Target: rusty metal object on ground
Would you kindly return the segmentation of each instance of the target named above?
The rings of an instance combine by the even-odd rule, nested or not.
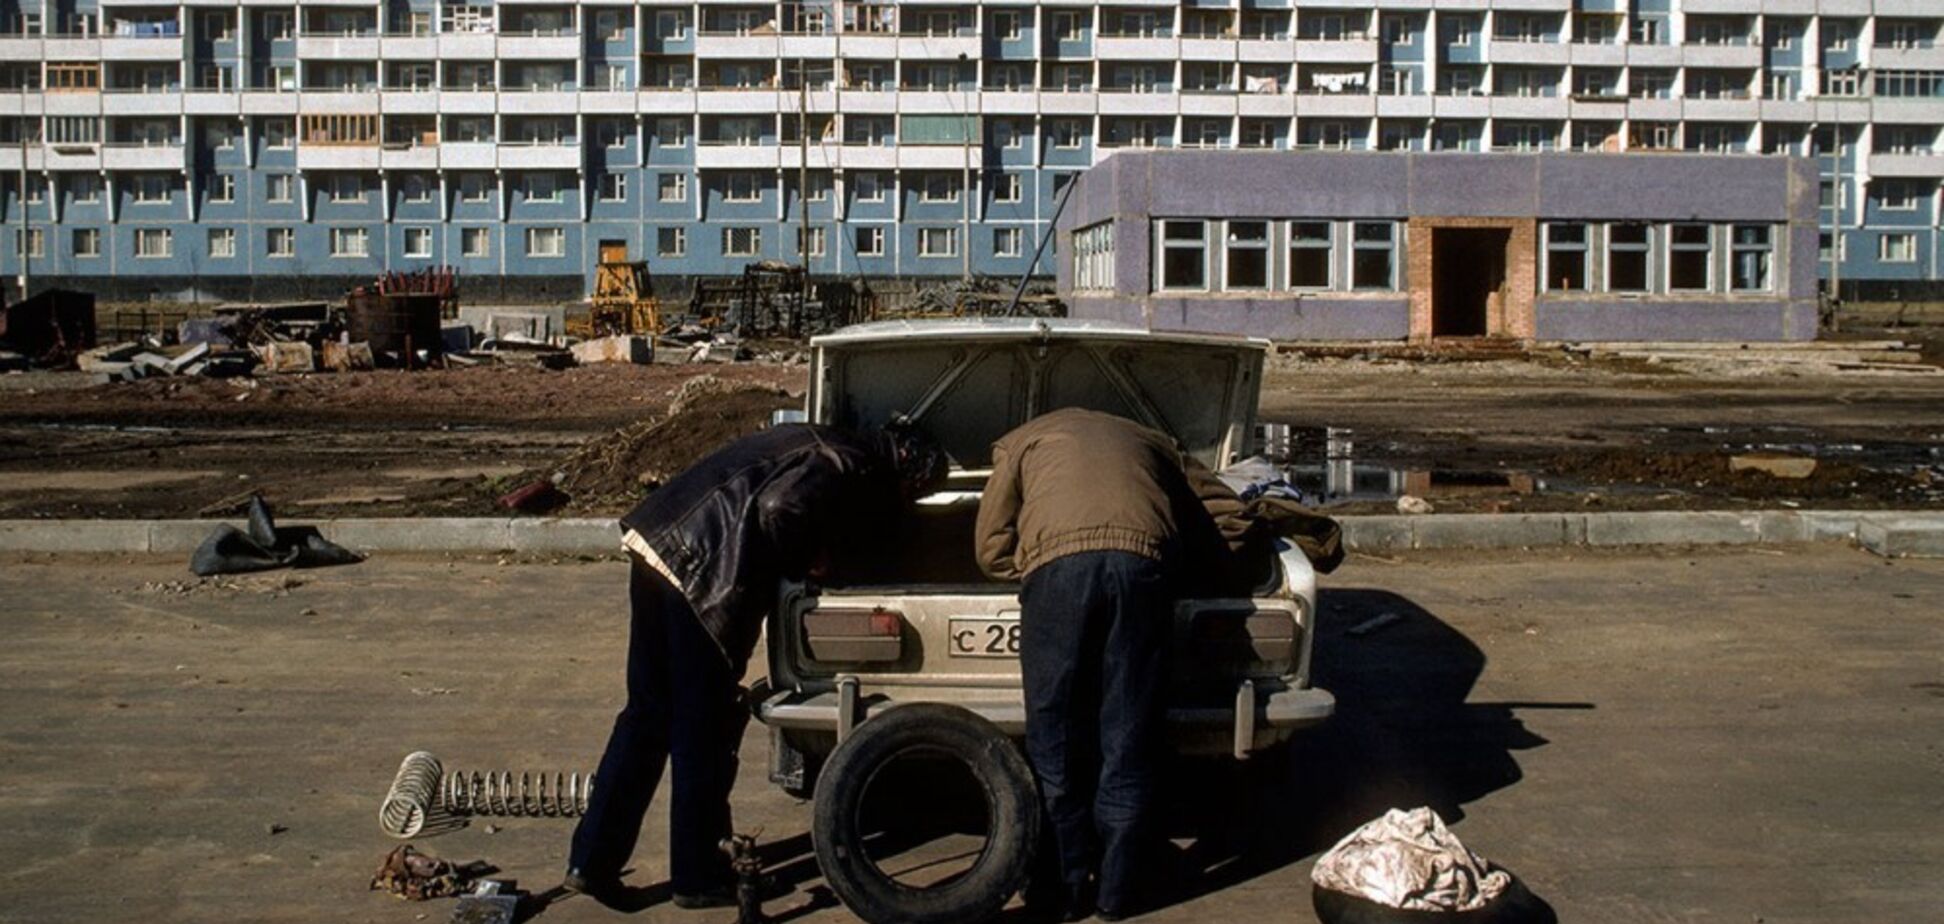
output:
[[[755,852],[756,841],[754,835],[732,834],[721,842],[720,847],[730,857],[731,867],[737,879],[736,894],[738,913],[736,924],[768,924],[769,918],[763,913],[761,905],[766,885],[762,869],[762,862]]]
[[[384,891],[405,900],[418,901],[457,895],[467,890],[471,880],[454,864],[418,850],[410,844],[402,844],[389,852],[371,880],[370,890]]]

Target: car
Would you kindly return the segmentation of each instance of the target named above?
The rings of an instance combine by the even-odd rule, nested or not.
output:
[[[986,579],[974,560],[974,523],[994,441],[1020,423],[1051,410],[1077,406],[1124,416],[1173,435],[1192,457],[1218,472],[1251,451],[1266,341],[1214,335],[1165,333],[1088,321],[984,318],[867,323],[814,338],[804,420],[858,430],[905,419],[933,436],[953,460],[945,489],[921,501],[898,523],[887,523],[889,551],[839,585],[787,584],[766,628],[768,673],[752,695],[754,714],[771,730],[771,781],[815,800],[814,838],[827,880],[853,910],[869,921],[967,921],[994,913],[1020,884],[1039,823],[1033,781],[1016,744],[1026,725],[1019,665],[1019,587]],[[1280,541],[1252,597],[1180,600],[1176,605],[1167,714],[1168,739],[1179,753],[1245,758],[1331,716],[1335,699],[1308,683],[1315,612],[1315,571],[1300,550]],[[867,862],[858,802],[886,762],[914,748],[964,761],[987,795],[988,843],[969,872],[928,890],[905,888]]]

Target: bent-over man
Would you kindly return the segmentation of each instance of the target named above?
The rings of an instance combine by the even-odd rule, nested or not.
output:
[[[1220,555],[1223,540],[1195,488],[1210,491],[1209,503],[1235,500],[1214,478],[1190,480],[1182,454],[1167,435],[1114,415],[1067,408],[1040,416],[1005,435],[993,446],[993,471],[984,491],[976,526],[976,554],[982,570],[996,579],[1022,579],[1021,665],[1026,706],[1026,746],[1053,834],[1067,920],[1084,919],[1097,904],[1089,878],[1096,874],[1099,916],[1112,921],[1138,910],[1143,854],[1150,849],[1150,816],[1173,603],[1183,577],[1207,555]]]
[[[780,579],[826,578],[835,559],[862,546],[861,529],[899,514],[903,504],[934,489],[945,474],[946,460],[930,441],[902,425],[864,436],[813,425],[788,425],[753,434],[720,449],[659,489],[620,521],[631,563],[627,696],[597,770],[588,808],[573,836],[565,887],[604,899],[616,893],[666,762],[673,764],[669,860],[673,902],[684,909],[734,905],[733,876],[719,843],[732,832],[729,799],[738,764],[737,753],[749,716],[739,684],[766,617],[775,608]]]

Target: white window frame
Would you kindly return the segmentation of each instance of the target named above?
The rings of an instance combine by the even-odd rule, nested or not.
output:
[[[1023,201],[1023,182],[1021,174],[1006,172],[997,175],[992,200],[996,203],[1018,203]]]
[[[730,226],[721,228],[722,238],[722,256],[733,258],[757,258],[762,254],[761,228],[757,226]],[[747,247],[737,247],[736,242],[739,235],[747,239]]]
[[[1154,286],[1157,291],[1208,291],[1212,276],[1210,261],[1212,257],[1210,222],[1201,220],[1177,219],[1164,219],[1156,222],[1157,227],[1154,236]],[[1198,250],[1200,254],[1200,280],[1197,284],[1181,285],[1171,283],[1167,275],[1168,264],[1167,257],[1170,250]],[[1176,228],[1186,231],[1190,228],[1200,228],[1200,237],[1195,239],[1170,237],[1169,232]]]
[[[827,251],[827,241],[826,228],[820,226],[807,228],[799,226],[796,230],[796,250],[792,252],[800,255],[804,253],[804,231],[809,231],[809,239],[808,256],[813,259],[824,257]]]
[[[1878,209],[1885,212],[1913,212],[1917,210],[1922,199],[1918,192],[1916,184],[1902,178],[1890,178],[1882,181],[1883,185],[1878,197]],[[1892,196],[1894,190],[1897,196]]]
[[[658,203],[683,203],[688,201],[688,174],[669,172],[660,174],[657,183]]]
[[[274,259],[289,259],[295,257],[295,230],[290,227],[271,227],[266,229],[265,235],[266,257]]]
[[[1594,291],[1592,255],[1595,230],[1591,223],[1579,221],[1542,222],[1541,269],[1541,290],[1547,292],[1585,293]],[[1555,251],[1578,254],[1581,285],[1577,288],[1566,288],[1557,283],[1554,272]],[[1568,227],[1579,228],[1581,238],[1577,241],[1556,239],[1556,232]]]
[[[1881,232],[1878,236],[1878,259],[1881,263],[1893,265],[1915,264],[1918,257],[1917,237],[1914,232],[1898,231],[1896,232]],[[1906,245],[1893,247],[1893,244]]]
[[[1762,224],[1739,224],[1730,226],[1728,234],[1729,248],[1729,263],[1728,286],[1730,292],[1770,292],[1774,289],[1776,228],[1772,225]],[[1744,286],[1740,284],[1739,274],[1743,258],[1757,259],[1761,268],[1761,284],[1757,286]],[[1762,233],[1761,241],[1742,242],[1740,233],[1746,229],[1760,229]]]
[[[1711,224],[1692,222],[1677,222],[1668,225],[1665,237],[1665,249],[1663,290],[1670,293],[1698,294],[1716,291],[1715,245],[1717,236],[1715,226]],[[1674,287],[1675,258],[1677,253],[1700,254],[1706,259],[1703,269],[1704,288],[1687,287],[1679,288]],[[1707,233],[1706,245],[1676,243],[1676,235],[1679,228],[1702,227]]]
[[[959,256],[958,228],[951,226],[922,226],[917,229],[918,258],[950,258]]]
[[[1016,227],[1001,227],[993,229],[993,257],[998,258],[1015,258],[1023,256],[1023,229]]]
[[[881,203],[885,201],[886,195],[882,175],[875,172],[862,172],[851,178],[856,187],[855,198],[856,202],[873,203]]]
[[[490,258],[492,254],[492,240],[491,227],[461,227],[461,253],[464,258]]]
[[[402,256],[414,259],[426,259],[432,256],[433,229],[429,226],[409,226],[403,229],[401,247]]]
[[[207,191],[207,202],[214,204],[229,204],[235,202],[235,175],[228,173],[211,173]]]
[[[370,257],[370,236],[369,229],[359,226],[351,227],[331,227],[328,234],[329,253],[332,258],[361,259]]]
[[[746,171],[737,171],[726,175],[723,187],[723,201],[729,203],[749,204],[762,202],[762,188],[755,173]]]
[[[558,176],[551,172],[536,172],[526,174],[522,179],[522,194],[524,201],[529,203],[556,204],[564,201],[564,192]]]
[[[667,226],[657,228],[656,244],[658,257],[672,259],[685,257],[687,250],[687,229],[679,226]]]
[[[1656,248],[1659,232],[1657,225],[1644,222],[1611,222],[1602,227],[1602,269],[1601,290],[1610,294],[1637,295],[1652,293],[1655,289],[1658,266],[1661,261]],[[1643,264],[1640,288],[1619,289],[1615,287],[1614,257],[1616,253],[1636,253],[1641,255]],[[1640,227],[1644,233],[1644,240],[1638,243],[1616,241],[1613,234],[1614,228],[1622,226]]]
[[[70,247],[73,257],[80,259],[92,259],[101,257],[101,228],[73,228],[70,237]]]
[[[961,201],[958,178],[948,173],[927,173],[920,190],[920,202],[928,204],[953,204]]]
[[[136,259],[167,259],[172,256],[173,244],[172,229],[143,227],[136,229],[134,241],[134,255]]]
[[[1396,291],[1399,287],[1401,257],[1404,253],[1403,226],[1399,221],[1352,221],[1349,225],[1348,246],[1350,289],[1354,291]],[[1386,280],[1378,284],[1361,283],[1357,277],[1356,257],[1360,251],[1381,251],[1388,252],[1389,269]],[[1381,226],[1388,227],[1389,237],[1381,241],[1364,241],[1358,239],[1358,229],[1363,226]]]
[[[597,180],[596,199],[601,202],[626,202],[628,197],[627,183],[628,177],[626,173],[618,171],[608,171],[601,174]]]
[[[524,229],[525,256],[532,259],[559,259],[565,257],[567,236],[565,228],[558,226],[543,226]]]
[[[236,257],[236,229],[232,227],[208,228],[207,237],[207,254],[210,259],[231,259]]]
[[[854,250],[857,257],[882,257],[885,253],[885,240],[884,225],[864,225],[857,227],[854,237]]]

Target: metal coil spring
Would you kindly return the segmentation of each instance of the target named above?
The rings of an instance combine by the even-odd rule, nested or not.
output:
[[[514,773],[510,771],[472,772],[453,771],[444,778],[440,795],[443,808],[456,815],[535,817],[574,817],[585,813],[593,788],[593,776],[576,773]]]
[[[402,762],[379,812],[381,827],[387,834],[400,838],[413,837],[424,827],[438,791],[443,768],[437,758],[428,752],[418,751],[407,755]]]

